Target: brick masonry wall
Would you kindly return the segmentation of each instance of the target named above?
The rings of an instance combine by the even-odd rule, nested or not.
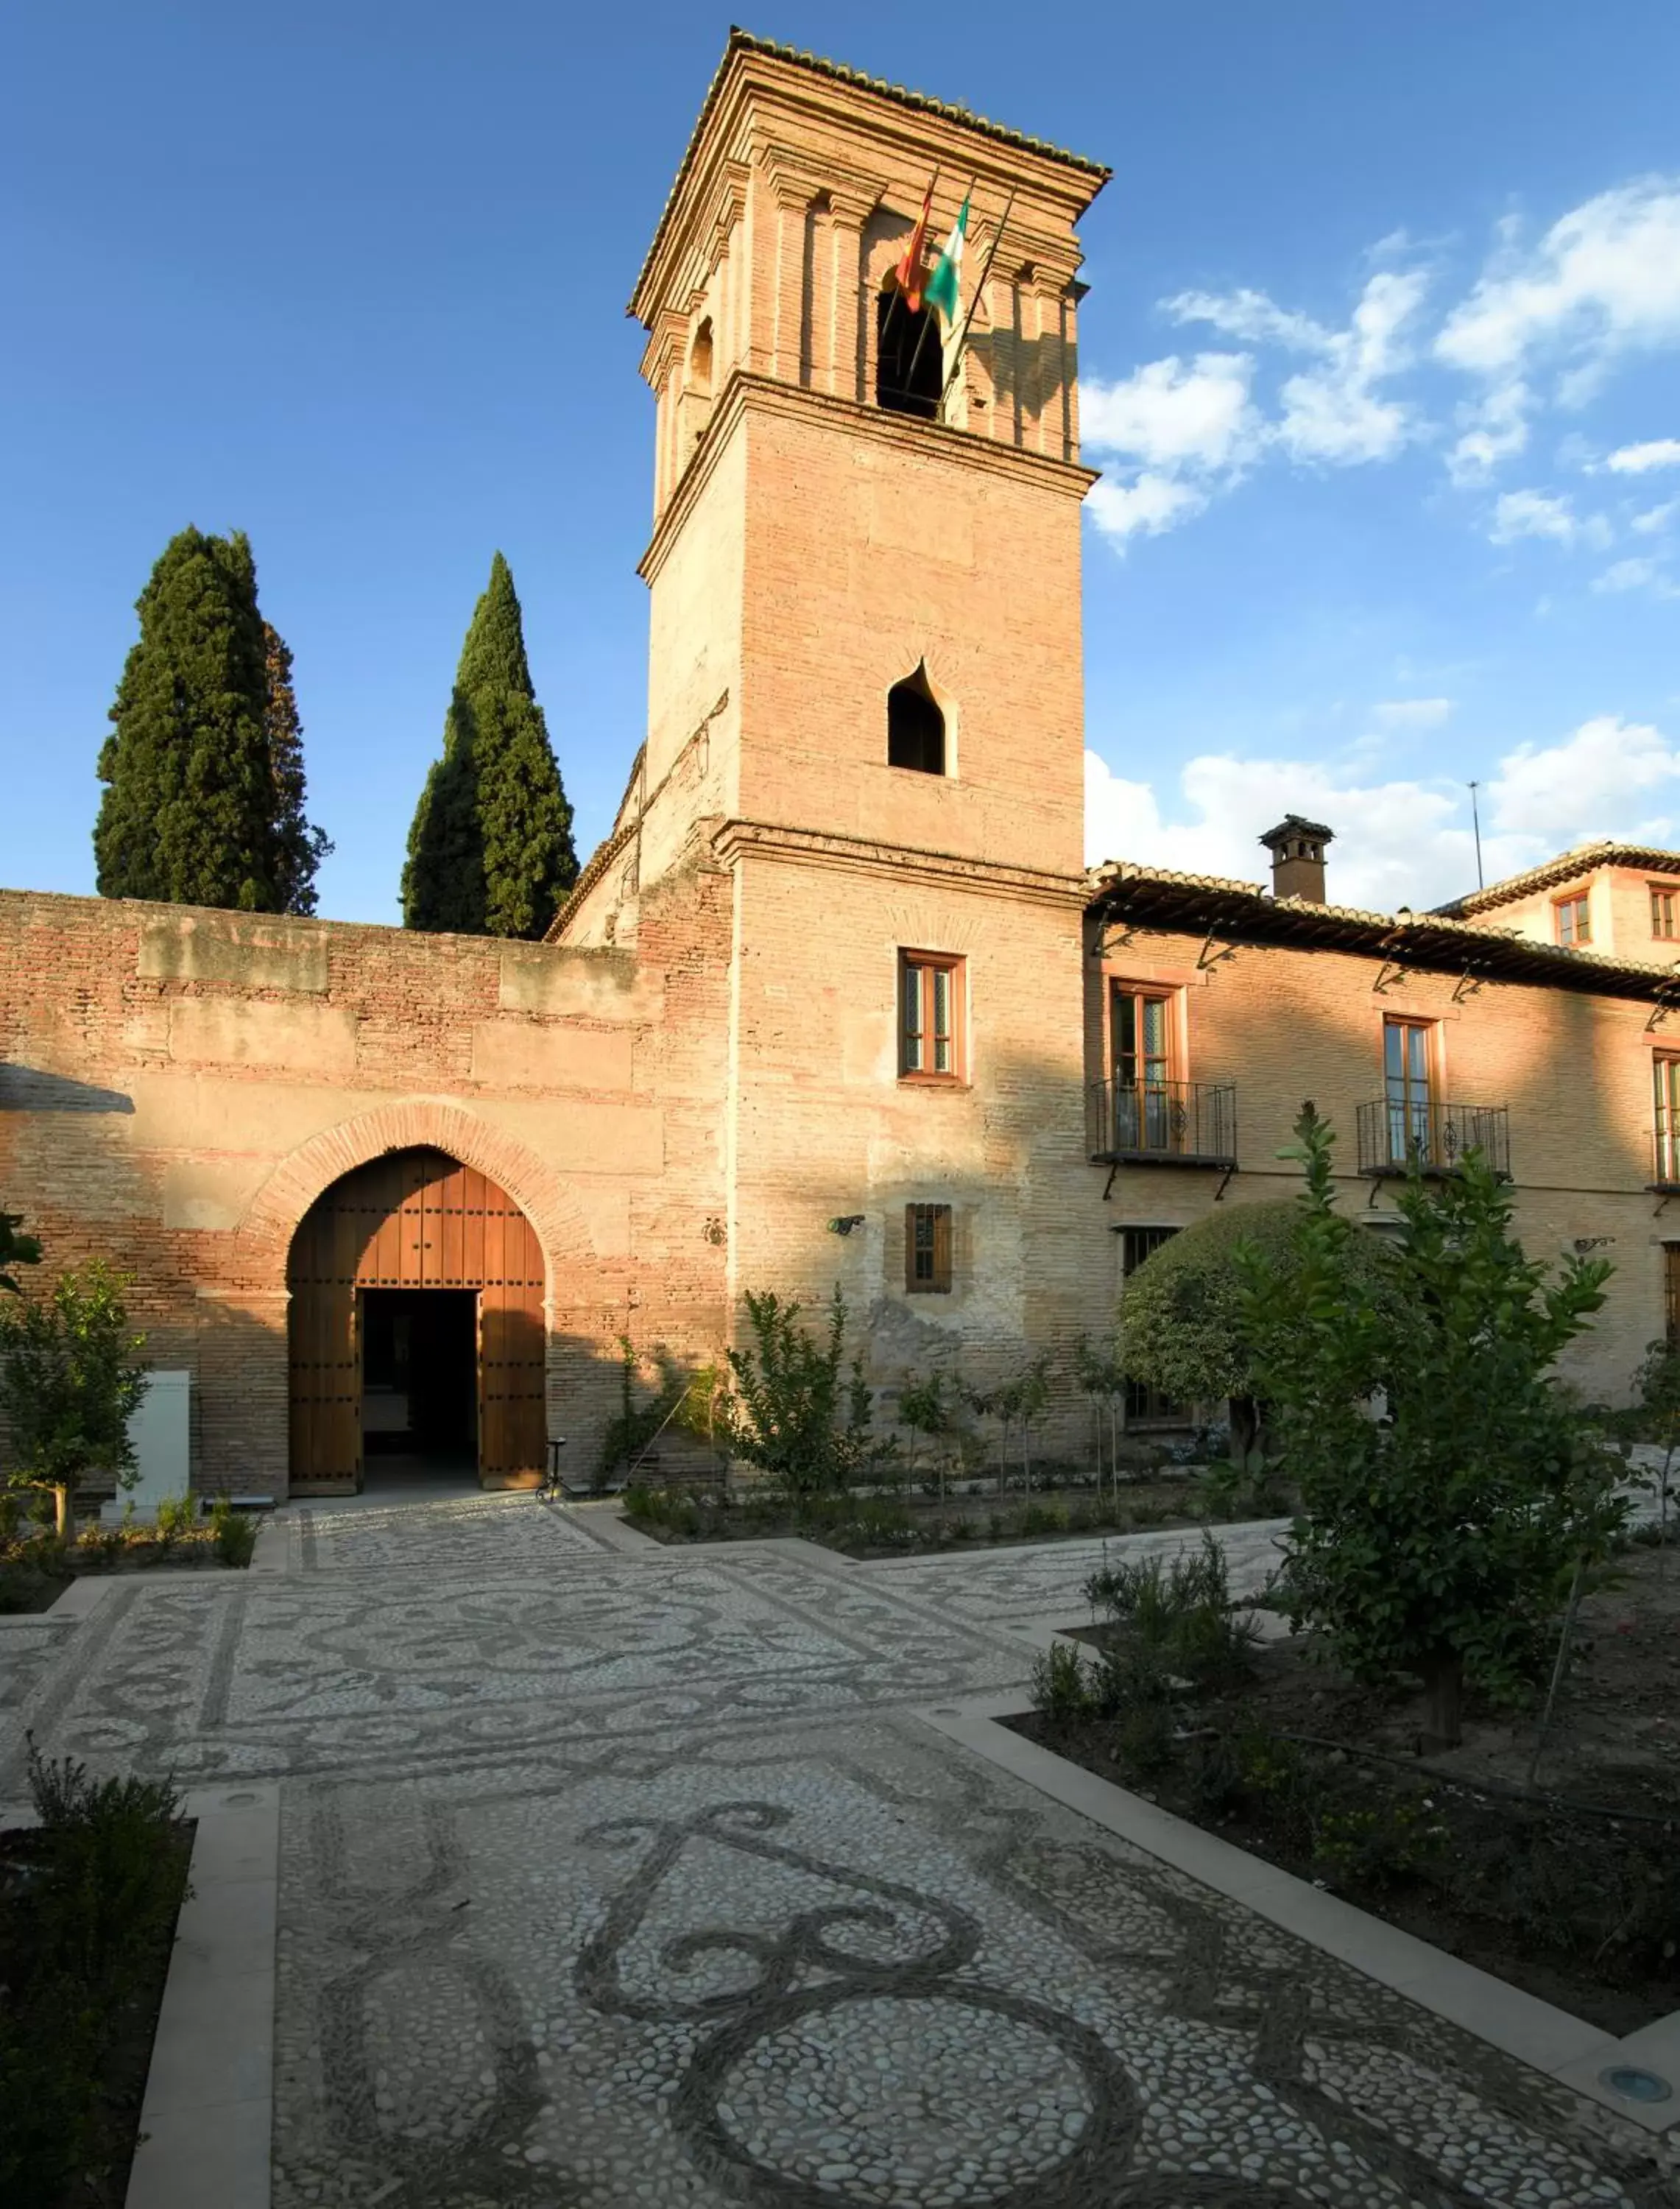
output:
[[[1292,1194],[1298,1171],[1277,1159],[1304,1098],[1310,1098],[1337,1127],[1344,1203],[1350,1212],[1393,1213],[1393,1190],[1356,1174],[1356,1107],[1383,1095],[1383,1020],[1393,1014],[1435,1024],[1439,1096],[1443,1101],[1508,1107],[1516,1230],[1532,1255],[1551,1259],[1593,1237],[1616,1267],[1605,1313],[1566,1360],[1565,1371],[1594,1398],[1621,1401],[1644,1346],[1663,1333],[1665,1243],[1680,1242],[1680,1210],[1652,1194],[1652,1057],[1680,1042],[1668,1025],[1647,1032],[1649,1004],[1551,988],[1494,983],[1458,995],[1454,975],[1409,972],[1377,991],[1381,960],[1333,952],[1217,944],[1209,966],[1198,969],[1202,938],[1137,928],[1101,961],[1102,978],[1168,987],[1177,997],[1185,1078],[1236,1085],[1241,1165],[1223,1201],[1234,1205]],[[1183,1225],[1211,1208],[1219,1178],[1203,1171],[1123,1166],[1111,1197],[1117,1223]],[[1107,1065],[1104,990],[1094,972],[1087,1000],[1087,1044],[1093,1068]]]
[[[552,948],[31,894],[0,894],[0,1193],[42,1236],[54,1266],[100,1254],[135,1276],[133,1312],[148,1335],[147,1362],[195,1372],[194,1478],[202,1486],[280,1494],[286,1482],[286,1256],[292,1232],[310,1202],[342,1173],[390,1148],[435,1144],[500,1181],[537,1226],[548,1265],[551,1416],[588,1460],[617,1396],[617,1333],[710,1347],[724,1298],[721,1250],[702,1231],[724,1209],[719,1140],[729,920],[726,880],[693,867],[671,876],[645,904],[641,953]]]

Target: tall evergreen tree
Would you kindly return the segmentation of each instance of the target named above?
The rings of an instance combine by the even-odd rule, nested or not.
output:
[[[278,859],[278,910],[289,914],[310,915],[316,910],[316,873],[334,846],[323,831],[304,817],[305,785],[301,727],[292,678],[292,654],[277,631],[265,620],[263,623],[266,681],[265,728],[268,745]]]
[[[101,749],[98,773],[106,785],[93,834],[99,893],[261,912],[287,911],[292,897],[307,892],[311,832],[302,820],[301,754],[286,761],[285,792],[278,783],[270,735],[268,651],[250,542],[241,532],[221,539],[189,528],[170,541],[137,604],[142,635],[129,656],[110,716],[114,730]]]
[[[401,889],[405,924],[410,928],[533,938],[543,935],[577,876],[571,814],[529,673],[521,610],[509,564],[498,551],[467,633],[446,719],[443,755],[431,768],[412,826]]]

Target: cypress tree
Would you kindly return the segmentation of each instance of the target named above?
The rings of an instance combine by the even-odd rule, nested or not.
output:
[[[412,828],[401,887],[405,924],[411,928],[533,938],[542,936],[577,876],[571,814],[530,675],[519,604],[509,564],[498,551],[467,633],[446,719],[443,755],[430,769]]]
[[[263,623],[257,608],[256,569],[248,539],[240,532],[222,539],[189,528],[170,541],[137,604],[142,633],[128,658],[110,717],[114,730],[101,749],[98,772],[105,786],[93,835],[99,894],[265,912],[285,910],[288,861],[281,845],[268,726],[268,677]]]
[[[278,861],[277,882],[278,910],[288,914],[311,915],[316,910],[316,873],[334,846],[322,829],[308,822],[304,815],[305,784],[301,727],[292,678],[292,654],[277,631],[265,619],[263,628],[266,682],[265,729],[268,747]]]

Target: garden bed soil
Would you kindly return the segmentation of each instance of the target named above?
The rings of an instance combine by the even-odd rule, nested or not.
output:
[[[176,1895],[166,1935],[154,1943],[130,1996],[110,2021],[98,2059],[98,2086],[81,2167],[52,2193],[30,2195],[30,2209],[123,2209],[136,2147],[152,2052],[174,1946],[175,1924],[186,1894],[196,1825],[187,1820],[166,1841]],[[27,1893],[32,1869],[39,1863],[44,1837],[38,1829],[0,1829],[0,1983],[17,2002],[28,1966],[29,1907]]]
[[[81,1553],[74,1544],[47,1565],[41,1564],[39,1550],[32,1544],[25,1552],[0,1550],[0,1612],[15,1615],[46,1611],[75,1579],[165,1569],[244,1568],[217,1555],[211,1535],[196,1530],[166,1544],[132,1540],[94,1552]]]
[[[1385,1696],[1310,1660],[1302,1640],[1275,1640],[1256,1650],[1251,1677],[1230,1691],[1181,1706],[1176,1723],[1182,1737],[1208,1726],[1324,1744],[1308,1753],[1325,1800],[1341,1809],[1423,1803],[1450,1828],[1451,1893],[1430,1875],[1377,1879],[1325,1872],[1325,1863],[1269,1816],[1263,1796],[1212,1809],[1178,1759],[1142,1778],[1129,1756],[1124,1718],[1054,1723],[1038,1712],[1005,1721],[1017,1732],[1292,1873],[1324,1883],[1361,1908],[1618,2037],[1680,2009],[1680,1953],[1664,1959],[1648,1946],[1636,1965],[1610,1938],[1599,1953],[1550,1942],[1541,1897],[1524,1920],[1474,1906],[1477,1882],[1485,1876],[1496,1888],[1518,1826],[1544,1833],[1551,1877],[1581,1896],[1611,1893],[1637,1851],[1680,1851],[1680,1556],[1636,1547],[1617,1562],[1621,1584],[1591,1595],[1581,1604],[1573,1658],[1539,1767],[1537,1796],[1528,1794],[1538,1710],[1516,1714],[1467,1695],[1461,1746],[1424,1754],[1422,1699]],[[1069,1628],[1075,1638],[1100,1646],[1123,1628]],[[1591,1805],[1603,1815],[1579,1815],[1569,1805]]]
[[[1141,1532],[1194,1530],[1220,1520],[1211,1513],[1197,1480],[1182,1478],[1121,1483],[1118,1508],[1098,1511],[1093,1490],[1050,1487],[1027,1496],[1013,1488],[1001,1502],[995,1492],[897,1498],[910,1524],[904,1531],[876,1537],[792,1513],[764,1514],[738,1501],[723,1508],[706,1507],[706,1523],[677,1526],[626,1511],[624,1522],[670,1545],[792,1538],[805,1539],[858,1561],[1077,1539],[1112,1538]],[[1020,1515],[1027,1506],[1087,1521],[1021,1532]],[[969,1531],[957,1535],[946,1530],[960,1520]],[[994,1516],[1004,1523],[993,1532]]]

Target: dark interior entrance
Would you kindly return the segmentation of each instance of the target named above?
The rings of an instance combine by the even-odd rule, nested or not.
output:
[[[478,1293],[469,1289],[376,1289],[362,1291],[361,1336],[363,1353],[362,1434],[364,1466],[370,1478],[382,1474],[476,1473],[478,1467]]]

